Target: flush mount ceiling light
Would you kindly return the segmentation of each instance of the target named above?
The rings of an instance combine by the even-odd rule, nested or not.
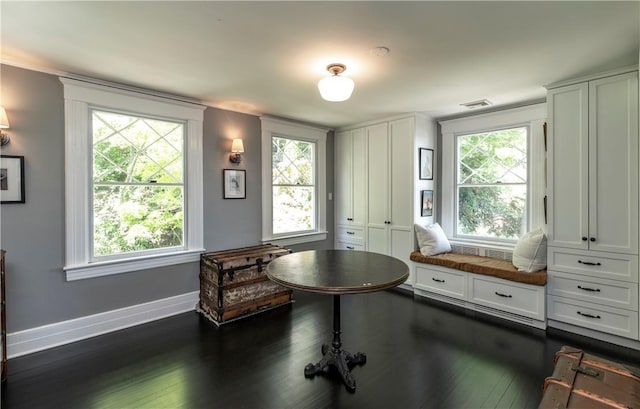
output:
[[[321,79],[318,83],[318,88],[323,99],[333,102],[337,102],[344,101],[350,98],[354,88],[354,83],[352,79],[338,75],[346,70],[346,66],[344,64],[329,64],[326,69],[333,75]]]

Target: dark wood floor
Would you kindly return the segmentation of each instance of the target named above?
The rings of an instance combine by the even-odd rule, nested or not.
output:
[[[9,360],[9,378],[2,390],[2,407],[8,409],[63,408],[67,409],[192,408],[537,408],[544,379],[553,372],[553,354],[563,345],[573,345],[604,357],[640,367],[639,352],[556,331],[541,331],[423,301],[396,291],[342,296],[343,347],[351,352],[366,352],[367,364],[352,369],[358,385],[355,393],[348,392],[337,376],[305,379],[303,369],[307,363],[319,361],[322,343],[331,340],[332,297],[294,292],[295,304],[222,326],[218,328],[195,312],[188,313],[38,353]]]

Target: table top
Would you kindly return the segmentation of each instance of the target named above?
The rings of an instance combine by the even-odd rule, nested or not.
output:
[[[284,255],[272,261],[267,265],[266,274],[272,281],[290,288],[312,292],[330,294],[347,294],[372,292],[393,287],[403,283],[409,277],[409,268],[404,262],[392,257],[376,253],[348,250],[311,250]]]

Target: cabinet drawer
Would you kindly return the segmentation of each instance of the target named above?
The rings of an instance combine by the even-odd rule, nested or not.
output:
[[[352,243],[341,241],[337,241],[336,244],[336,249],[351,250],[355,250],[364,251],[364,245],[362,244]]]
[[[638,283],[638,257],[633,255],[608,253],[549,247],[548,250],[548,270],[559,271],[576,274],[582,274],[590,276],[624,281]]]
[[[638,313],[634,311],[625,310],[556,296],[548,296],[548,318],[559,321],[603,332],[633,339],[637,339],[638,335]]]
[[[458,270],[442,269],[434,266],[425,268],[423,263],[414,263],[415,267],[415,287],[419,289],[436,293],[459,299],[465,299],[466,295],[466,273],[456,271]]]
[[[340,237],[342,241],[364,241],[364,229],[359,227],[343,226],[337,226],[336,237]]]
[[[560,296],[588,302],[600,304],[634,311],[638,311],[638,285],[635,283],[631,283],[620,281],[601,279],[595,277],[575,275],[552,271],[548,272],[547,292],[551,295]]]
[[[545,320],[545,288],[541,286],[534,286],[515,283],[483,276],[469,275],[469,301],[482,305],[525,316],[541,320]]]

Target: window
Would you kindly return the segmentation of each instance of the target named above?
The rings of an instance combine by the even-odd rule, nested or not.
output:
[[[316,210],[315,164],[315,143],[291,139],[283,137],[272,136],[272,171],[273,235],[312,232],[316,230]]]
[[[113,84],[105,85],[62,78],[65,93],[66,183],[65,209],[66,213],[66,256],[65,269],[68,281],[195,261],[203,250],[202,209],[202,122],[204,106],[140,92]]]
[[[456,187],[457,195],[456,218],[456,236],[470,236],[476,238],[495,238],[516,239],[527,230],[526,220],[527,186],[527,127],[514,128],[468,135],[456,136]]]
[[[520,236],[530,230],[544,225],[544,197],[545,187],[543,126],[546,115],[546,104],[539,104],[530,106],[441,122],[442,142],[442,228],[452,241],[483,243],[491,246],[512,247]]]
[[[286,245],[326,239],[326,204],[324,200],[326,193],[325,165],[326,161],[326,130],[267,117],[262,117],[263,191],[263,242],[268,242]]]
[[[116,255],[172,248],[182,248],[184,243],[184,171],[183,166],[184,124],[174,122],[92,109],[93,170],[92,217],[93,226],[92,235],[93,250],[92,259],[97,260]]]

